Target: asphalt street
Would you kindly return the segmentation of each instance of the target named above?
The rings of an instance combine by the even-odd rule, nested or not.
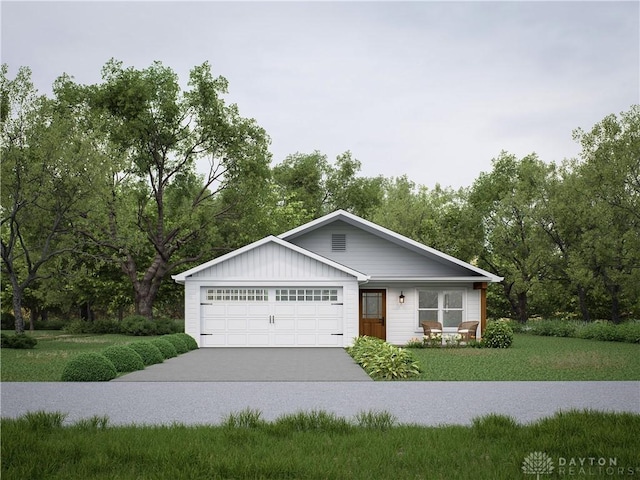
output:
[[[640,413],[640,382],[366,382],[276,382],[138,382],[126,381],[97,383],[31,383],[2,383],[1,388],[1,416],[14,418],[30,411],[56,411],[66,413],[68,423],[94,416],[108,416],[112,425],[135,424],[220,424],[227,414],[248,408],[260,410],[265,420],[272,420],[284,414],[299,411],[324,410],[350,419],[362,411],[389,411],[399,422],[426,425],[456,424],[469,425],[474,418],[492,413],[509,415],[521,423],[528,423],[561,411],[573,409]]]

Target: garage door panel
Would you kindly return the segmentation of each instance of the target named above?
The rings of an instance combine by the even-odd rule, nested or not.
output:
[[[259,347],[269,346],[270,338],[270,334],[268,333],[261,334],[249,333],[247,336],[247,342],[248,346],[261,346]]]
[[[332,288],[330,294],[326,295],[327,288],[305,287],[303,295],[300,288],[282,287],[276,296],[276,292],[280,287],[268,289],[241,289],[231,287],[223,289],[225,295],[208,299],[211,303],[203,304],[201,309],[203,334],[202,341],[203,346],[257,347],[316,346],[342,346],[343,308],[342,304],[336,301],[336,290],[340,301],[342,297],[342,288]],[[255,292],[255,300],[250,301],[250,290]],[[262,292],[259,300],[257,292]],[[233,292],[227,297],[227,291]]]

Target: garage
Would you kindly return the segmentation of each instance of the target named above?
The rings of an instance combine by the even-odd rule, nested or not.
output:
[[[343,308],[343,291],[342,287],[286,286],[272,287],[202,287],[201,292],[201,346],[208,347],[337,347],[342,345],[344,313]]]
[[[358,299],[359,283],[369,280],[367,276],[343,265],[276,237],[270,236],[174,276],[174,280],[185,285],[185,331],[197,341],[200,347],[346,347],[358,333]]]

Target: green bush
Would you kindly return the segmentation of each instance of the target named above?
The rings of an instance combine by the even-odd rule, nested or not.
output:
[[[549,320],[536,319],[528,322],[525,327],[527,333],[543,336],[562,337],[575,337],[578,329],[578,323],[574,321],[561,319]]]
[[[172,342],[168,341],[167,337],[163,337],[161,338],[155,338],[149,341],[149,342],[157,347],[160,351],[165,359],[176,357],[178,353]]]
[[[194,350],[199,348],[197,343],[195,339],[190,335],[186,333],[177,333],[173,335],[184,340],[189,350]]]
[[[137,352],[141,357],[145,365],[151,365],[164,362],[163,356],[158,347],[146,341],[133,342],[135,343],[128,344],[128,346]]]
[[[62,373],[61,380],[63,381],[84,382],[109,381],[117,376],[117,372],[113,363],[103,355],[94,352],[82,353],[72,358],[66,365]]]
[[[489,322],[482,337],[482,342],[485,347],[492,348],[509,348],[513,341],[513,331],[508,322],[501,320],[496,320],[498,321]]]
[[[149,336],[157,334],[157,325],[152,320],[140,315],[134,315],[125,318],[121,324],[122,333],[126,335],[139,336]]]
[[[174,346],[176,350],[178,355],[188,352],[189,350],[188,346],[184,339],[175,335],[166,335],[161,338],[170,342]]]
[[[619,329],[619,327],[608,321],[597,320],[591,323],[584,324],[579,330],[577,335],[579,338],[599,340],[602,341],[625,341],[623,331]]]
[[[103,319],[103,320],[88,321],[82,320],[76,320],[64,325],[63,329],[66,333],[73,334],[115,334],[122,333],[120,324],[114,320]]]
[[[380,379],[389,380],[410,378],[419,374],[419,368],[412,355],[408,350],[394,346],[378,338],[364,336],[356,339],[353,346],[347,349],[348,352],[354,359],[373,379]]]
[[[3,348],[22,349],[30,349],[34,348],[38,341],[35,338],[23,333],[24,334],[17,334],[13,335],[1,334],[0,346]]]
[[[632,343],[640,343],[640,321],[627,321],[617,326],[621,333],[621,337],[625,342]]]
[[[8,312],[0,312],[0,325],[1,329],[6,330],[11,330],[15,328],[15,317],[12,313]]]
[[[183,332],[183,322],[177,322],[174,320],[167,318],[158,318],[153,320],[156,326],[157,335],[168,335]]]
[[[144,363],[141,356],[133,349],[126,345],[113,345],[105,349],[102,354],[112,362],[117,372],[130,372],[144,369]]]

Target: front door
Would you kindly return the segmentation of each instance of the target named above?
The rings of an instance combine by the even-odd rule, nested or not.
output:
[[[359,332],[361,336],[368,336],[377,337],[386,340],[386,290],[372,290],[360,290],[359,315],[360,319],[359,326]]]

